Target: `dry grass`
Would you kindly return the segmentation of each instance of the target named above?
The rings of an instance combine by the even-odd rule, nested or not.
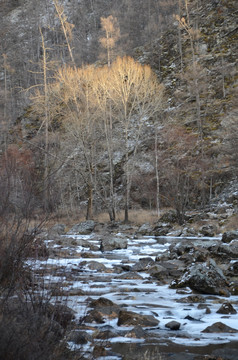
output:
[[[129,221],[134,224],[139,226],[145,223],[149,223],[152,224],[158,220],[158,216],[156,212],[157,211],[153,211],[140,209],[138,210],[130,210],[129,213]],[[101,223],[105,223],[109,222],[109,216],[107,212],[103,212],[94,216],[94,220],[99,222]],[[116,214],[116,221],[118,221],[123,222],[124,220],[124,212],[125,211],[121,210]]]
[[[238,228],[238,214],[235,214],[231,216],[224,225],[225,232],[226,231],[237,230]]]
[[[158,216],[156,212],[157,211],[143,210],[145,209],[141,209],[137,210],[130,210],[129,213],[129,220],[133,223],[137,225],[141,225],[145,223],[149,223],[152,224],[158,220]],[[117,217],[119,221],[123,221],[124,219],[124,213],[125,212],[121,211],[117,214]]]
[[[45,224],[47,228],[51,227],[57,223],[63,223],[69,228],[78,223],[82,222],[86,220],[85,213],[76,210],[69,214],[62,213],[54,214],[49,218]],[[145,223],[153,224],[158,221],[158,216],[156,211],[154,210],[135,209],[129,211],[129,221],[134,224],[139,226]],[[96,222],[103,223],[107,223],[110,221],[108,212],[100,212],[102,213],[95,214],[93,218]],[[124,210],[119,210],[116,215],[116,221],[124,222]],[[161,216],[165,212],[169,210],[169,208],[166,208],[160,211]],[[34,221],[32,221],[33,226]]]
[[[85,220],[85,214],[78,211],[76,211],[70,214],[56,214],[52,215],[50,219],[47,220],[47,227],[51,227],[58,222],[66,224],[67,227],[70,227]],[[137,210],[129,210],[129,221],[134,224],[139,225],[146,223],[152,224],[158,220],[158,216],[155,210],[147,210],[139,209]],[[94,214],[93,220],[102,223],[107,223],[110,221],[108,212],[102,212],[98,214]],[[120,210],[117,214],[116,221],[120,221],[123,222],[124,218],[124,211]],[[33,225],[33,220],[32,223]]]
[[[68,229],[74,225],[81,222],[85,221],[85,213],[75,209],[72,213],[68,214],[63,213],[53,214],[45,222],[43,221],[43,226],[49,228],[57,223],[64,223]],[[158,221],[158,216],[156,210],[133,209],[129,211],[129,221],[137,226],[139,226],[145,223],[153,224]],[[230,230],[238,229],[238,214],[232,216],[227,220],[224,223],[222,227],[222,232]],[[93,216],[93,220],[100,223],[107,223],[110,221],[109,216],[107,212],[102,212]],[[207,219],[194,222],[191,225],[195,230],[199,230],[203,225],[207,225],[208,223]],[[208,224],[217,226],[217,232],[220,233],[221,231],[221,224],[219,227],[219,220],[215,219],[210,219]],[[117,214],[116,221],[119,221],[123,222],[124,218],[124,211],[120,210]],[[43,220],[38,218],[35,220],[31,220],[30,225],[33,228],[36,223]],[[163,208],[160,213],[162,215],[171,208]]]
[[[43,215],[38,215],[40,216],[36,219],[31,219],[29,225],[32,229],[33,228],[38,224],[40,223],[42,225],[41,227],[49,228],[53,226],[58,223],[62,223],[66,225],[69,229],[70,228],[74,225],[83,221],[85,221],[85,216],[83,213],[79,213],[76,209],[75,211],[71,211],[73,212],[69,214],[61,213],[51,213],[53,214],[47,216],[47,218]]]
[[[198,232],[202,226],[207,225],[213,225],[215,226],[217,230],[216,234],[218,234],[222,233],[226,231],[237,230],[238,228],[238,214],[236,214],[229,217],[229,218],[224,220],[222,224],[221,223],[221,222],[218,217],[218,219],[209,219],[209,222],[207,219],[198,221],[191,224],[194,230]]]

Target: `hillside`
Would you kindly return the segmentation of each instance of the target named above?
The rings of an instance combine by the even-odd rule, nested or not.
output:
[[[165,86],[167,96],[166,100],[165,111],[167,115],[167,121],[184,125],[188,132],[193,131],[198,131],[198,106],[205,152],[209,158],[210,176],[214,178],[211,182],[213,203],[223,187],[226,187],[228,179],[237,176],[237,138],[234,134],[237,128],[237,53],[238,25],[237,20],[238,4],[233,1],[192,1],[188,14],[184,8],[181,13],[181,18],[185,18],[185,24],[180,24],[176,18],[169,29],[162,36],[151,43],[135,50],[135,56],[140,62],[149,64],[156,73]],[[195,70],[191,66],[193,61],[191,47],[191,36],[194,48],[194,56]],[[199,104],[195,101],[198,94]]]
[[[237,37],[238,25],[237,20],[238,4],[234,1],[194,1],[193,0],[188,21],[186,11],[181,15],[190,25],[191,30],[195,29],[194,40],[195,59],[199,67],[197,75],[201,90],[202,98],[204,97],[201,107],[204,126],[208,130],[213,130],[220,125],[223,119],[224,124],[236,114],[237,109],[235,100],[237,93]],[[170,101],[171,107],[174,107],[177,112],[178,100],[177,92],[186,92],[185,85],[191,79],[186,78],[186,72],[192,60],[190,46],[189,35],[185,28],[175,20],[169,30],[160,38],[154,41],[148,46],[136,49],[135,54],[140,61],[150,64],[166,87],[168,93],[171,98]],[[185,104],[193,100],[185,95],[179,105],[184,107]]]
[[[183,222],[185,211],[198,208],[209,209],[232,179],[236,182],[237,170],[237,80],[237,18],[238,6],[235,0],[168,2],[166,6],[161,0],[156,8],[156,1],[151,1],[151,10],[143,2],[140,9],[134,2],[122,2],[120,7],[117,2],[94,1],[94,9],[82,1],[76,1],[56,3],[61,6],[71,39],[65,37],[53,3],[32,1],[2,2],[1,12],[2,22],[2,69],[0,83],[3,101],[0,105],[2,138],[2,155],[6,149],[13,159],[18,158],[18,165],[14,169],[25,185],[21,186],[17,179],[17,199],[12,194],[9,208],[22,210],[30,204],[31,211],[55,211],[63,214],[78,211],[90,217],[99,212],[108,211],[112,220],[115,212],[125,208],[125,196],[129,198],[128,208],[133,209],[160,209],[164,207],[176,208],[179,222]],[[86,124],[84,128],[71,122],[73,117],[82,118],[83,107],[75,112],[73,93],[68,90],[69,101],[62,100],[62,83],[66,88],[66,80],[72,81],[71,88],[78,88],[73,82],[77,75],[73,71],[86,63],[91,63],[95,69],[106,69],[107,58],[106,51],[99,44],[105,32],[99,18],[111,14],[116,18],[120,28],[120,37],[111,54],[113,62],[116,55],[130,55],[141,64],[149,66],[156,73],[158,82],[164,87],[163,106],[140,118],[144,121],[138,123],[138,108],[131,113],[129,129],[124,128],[119,120],[119,108],[108,106],[104,113],[104,119],[111,119],[112,123],[108,129],[101,121],[103,115],[98,113],[101,103],[96,109],[92,102],[90,117],[94,122]],[[46,116],[44,90],[44,60],[47,70],[47,85],[49,93]],[[72,66],[72,75],[60,73],[65,64]],[[93,83],[100,71],[93,70]],[[31,201],[26,197],[30,187],[32,197]],[[69,49],[73,50],[74,58],[70,57]],[[34,88],[40,88],[40,93],[34,93]],[[39,25],[42,30],[42,37],[39,31]]]

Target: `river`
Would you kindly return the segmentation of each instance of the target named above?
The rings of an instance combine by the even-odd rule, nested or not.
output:
[[[185,302],[186,298],[193,293],[189,288],[180,291],[169,288],[169,283],[159,281],[143,271],[137,272],[128,272],[139,259],[150,257],[154,260],[160,255],[168,253],[170,244],[180,242],[183,238],[169,237],[143,237],[136,239],[129,237],[127,249],[116,250],[105,252],[99,251],[100,241],[95,234],[69,236],[75,239],[74,245],[61,244],[49,239],[46,243],[56,255],[45,260],[35,260],[31,265],[38,279],[43,277],[44,289],[49,292],[56,287],[61,288],[57,295],[50,300],[65,303],[75,312],[76,322],[81,319],[87,313],[89,300],[104,297],[112,301],[127,310],[144,315],[151,315],[159,320],[159,326],[151,328],[145,328],[146,335],[141,338],[126,337],[124,333],[134,327],[117,326],[117,319],[104,318],[104,324],[88,324],[88,333],[93,334],[92,327],[99,330],[107,327],[118,332],[119,335],[107,340],[107,346],[116,354],[102,357],[107,360],[120,359],[130,360],[137,359],[188,360],[204,358],[198,356],[207,355],[218,356],[224,353],[226,356],[230,352],[228,359],[238,360],[238,314],[228,315],[218,314],[217,310],[226,299],[220,296],[202,295],[201,304]],[[221,322],[232,328],[237,329],[237,333],[202,333],[204,329],[217,322]],[[89,359],[93,345],[89,342],[83,346],[70,342],[69,346],[75,348],[79,347]],[[205,242],[218,241],[221,238],[187,238],[187,241]],[[176,331],[170,330],[165,326],[170,321],[176,321],[180,323],[180,328]],[[238,296],[230,296],[229,301],[237,311],[238,309]],[[126,271],[118,271],[119,268]],[[206,306],[201,306],[202,302]]]

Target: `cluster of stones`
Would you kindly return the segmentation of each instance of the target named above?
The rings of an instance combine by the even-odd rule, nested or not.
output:
[[[238,231],[224,232],[222,239],[207,240],[202,238],[194,240],[182,239],[177,242],[172,242],[167,252],[158,255],[154,260],[150,257],[142,258],[132,265],[124,264],[117,265],[110,269],[103,264],[94,260],[80,261],[81,270],[88,269],[106,274],[117,273],[118,279],[144,279],[139,273],[144,272],[150,275],[151,281],[156,281],[158,285],[167,284],[176,289],[178,293],[186,293],[186,288],[190,288],[193,294],[178,300],[190,304],[197,304],[197,309],[203,309],[207,315],[211,312],[210,307],[205,302],[204,297],[198,294],[206,294],[223,296],[227,298],[231,295],[238,295],[238,284],[237,280],[238,270]],[[92,343],[98,340],[107,340],[119,336],[143,339],[147,339],[147,329],[159,329],[159,323],[158,316],[144,315],[127,310],[122,306],[117,305],[107,298],[100,297],[96,300],[88,300],[88,311],[80,321],[80,326],[77,326],[77,330],[72,330],[68,335],[68,340],[77,344]],[[64,226],[60,225],[56,226],[49,231],[46,238],[54,238],[54,244],[58,242],[59,247],[48,247],[51,256],[65,256],[67,251],[67,256],[77,257],[76,253],[68,253],[75,245],[79,245],[90,250],[79,253],[78,257],[93,258],[91,251],[98,251],[105,252],[127,248],[127,237],[122,235],[113,235],[108,233],[93,236],[100,240],[97,245],[89,240],[76,239],[73,234],[91,234],[96,224],[92,221],[77,224],[66,235]],[[205,333],[234,333],[238,331],[220,322],[217,322],[201,331]],[[229,316],[236,314],[236,310],[230,301],[224,300],[217,312]],[[111,355],[107,347],[96,344],[93,356],[97,357]],[[164,325],[170,331],[179,331],[182,323],[172,320]],[[118,328],[122,327],[122,330],[116,330],[111,326],[103,325],[109,319],[116,319]],[[83,290],[73,289],[69,293],[51,294],[54,295],[85,295]],[[141,233],[148,234],[149,229],[146,224],[143,231],[135,231],[134,236]],[[167,239],[157,238],[158,242],[164,243]],[[88,334],[87,329],[94,329],[93,335]],[[197,320],[187,316],[186,321],[193,321]],[[63,251],[67,244],[68,250]],[[126,326],[131,329],[125,330]]]

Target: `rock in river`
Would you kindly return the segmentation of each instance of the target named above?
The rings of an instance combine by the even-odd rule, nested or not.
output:
[[[170,321],[169,323],[165,324],[165,327],[170,329],[171,330],[179,330],[179,329],[181,325],[179,322],[175,321]]]
[[[94,300],[90,302],[89,307],[93,308],[93,310],[88,311],[86,316],[85,317],[85,321],[91,323],[89,322],[100,323],[104,323],[104,318],[107,318],[112,319],[117,318],[120,310],[119,306],[108,299],[103,297],[101,297],[96,300]]]
[[[86,235],[92,233],[95,227],[95,222],[92,220],[88,220],[83,222],[82,222],[73,226],[69,231],[67,234],[69,235],[73,234],[74,235]]]
[[[215,234],[217,230],[215,226],[213,225],[205,225],[200,229],[200,233],[204,236],[209,237],[213,237]]]
[[[138,232],[137,233],[143,236],[144,235],[150,235],[152,232],[152,228],[150,224],[148,223],[144,223],[146,224],[142,224],[138,230]]]
[[[228,259],[237,259],[238,257],[238,239],[236,240],[237,239],[233,240],[228,244],[226,243],[220,245],[219,249],[218,249],[221,256]]]
[[[226,325],[221,322],[217,322],[212,325],[207,327],[207,328],[202,331],[204,333],[237,333],[238,331],[238,330],[230,327]]]
[[[231,304],[232,303],[226,302],[225,301],[219,309],[218,309],[217,313],[224,314],[237,314],[237,312]]]
[[[228,243],[235,239],[238,239],[238,230],[234,230],[232,231],[228,231],[223,233],[222,238],[222,242],[227,243]]]
[[[216,264],[214,260],[210,259],[207,264],[196,264],[191,266],[188,270],[182,277],[180,281],[171,283],[171,287],[184,287],[188,286],[192,289],[197,291],[201,293],[217,295],[229,296],[228,285],[227,281],[222,271]]]
[[[166,268],[160,265],[155,264],[157,265],[152,266],[149,271],[149,274],[155,278],[160,279],[158,280],[162,279],[168,275],[168,272]]]
[[[132,266],[132,270],[135,271],[145,271],[149,269],[155,262],[154,261],[151,257],[148,257],[144,258],[139,259],[139,261]]]
[[[119,313],[117,326],[136,326],[153,327],[158,325],[160,323],[159,322],[156,318],[151,315],[144,315],[138,314],[134,312],[130,311],[121,310]]]
[[[127,249],[127,240],[126,238],[122,238],[118,237],[119,238],[112,237],[114,238],[104,238],[101,242],[100,250],[103,252],[104,251],[110,251],[118,249]]]
[[[125,335],[125,337],[131,338],[144,339],[146,337],[146,333],[141,326],[135,326],[132,330],[128,331]]]
[[[106,298],[102,297],[99,298],[95,300],[92,300],[89,305],[89,306],[93,308],[104,307],[108,306],[109,307],[115,306],[117,305],[110,300]]]
[[[99,272],[106,272],[108,270],[106,266],[103,264],[96,261],[84,261],[82,262],[81,262],[80,266],[82,267],[84,266],[91,270],[93,270]]]

